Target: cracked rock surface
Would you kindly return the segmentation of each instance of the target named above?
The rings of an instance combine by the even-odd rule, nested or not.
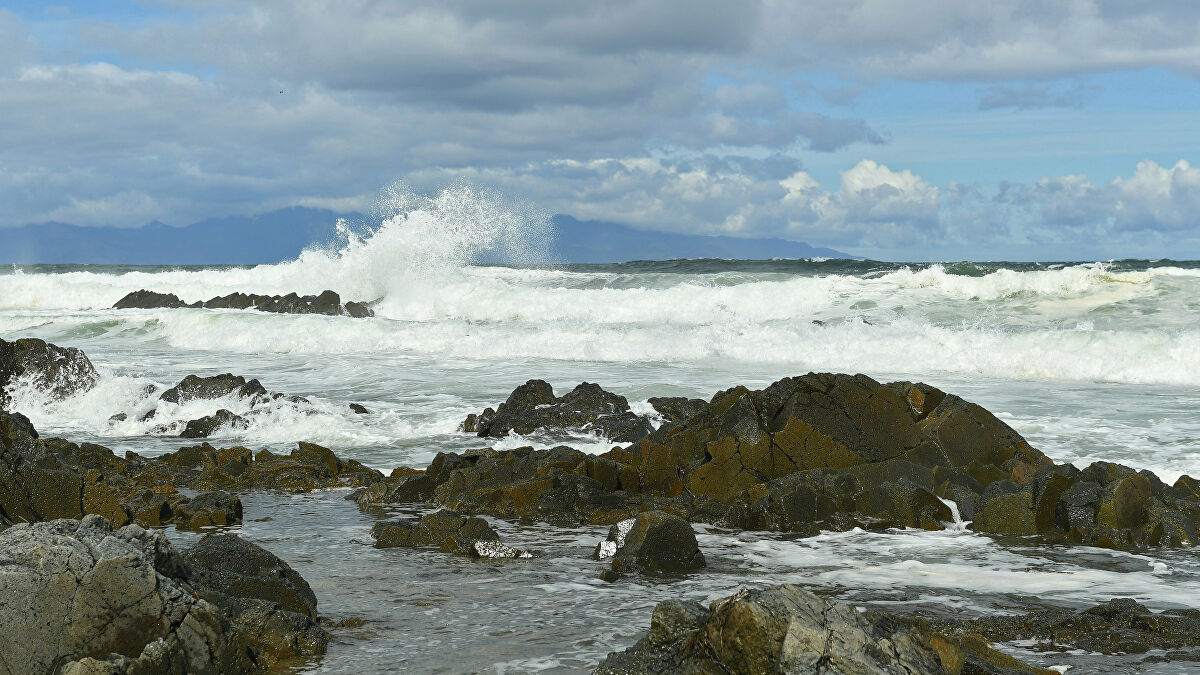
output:
[[[197,597],[184,580],[185,564],[160,532],[149,532],[135,525],[115,530],[100,516],[88,516],[81,520],[65,520],[13,526],[0,534],[0,628],[8,638],[0,642],[0,673],[192,672],[197,673],[247,672],[261,670],[254,651],[214,605]]]
[[[927,621],[875,611],[861,612],[851,605],[837,603],[787,584],[759,590],[745,590],[715,601],[707,608],[695,602],[668,600],[656,605],[648,633],[628,650],[611,654],[593,671],[598,675],[643,675],[675,673],[754,675],[805,673],[823,674],[1052,673],[1031,667],[978,641],[961,640],[933,631]]]

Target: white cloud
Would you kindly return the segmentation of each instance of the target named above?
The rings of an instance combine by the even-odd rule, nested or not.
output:
[[[1133,175],[1128,178],[1116,178],[1110,187],[1114,224],[1120,230],[1176,230],[1197,228],[1200,223],[1200,169],[1194,168],[1184,159],[1169,168],[1160,166],[1153,161],[1145,160],[1138,164]]]

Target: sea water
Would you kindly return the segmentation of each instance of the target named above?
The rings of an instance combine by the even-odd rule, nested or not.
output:
[[[161,391],[187,376],[229,372],[260,379],[266,389],[309,398],[308,407],[279,402],[240,430],[222,429],[210,442],[287,451],[298,441],[313,441],[386,472],[399,465],[422,467],[439,451],[565,444],[599,454],[613,444],[586,434],[538,433],[492,441],[457,431],[464,416],[501,402],[513,388],[531,378],[547,379],[561,395],[581,381],[597,382],[647,412],[649,396],[709,397],[737,383],[756,389],[782,377],[814,371],[864,373],[880,381],[921,380],[985,406],[1055,460],[1083,466],[1100,459],[1151,469],[1167,482],[1200,469],[1200,263],[1179,261],[909,264],[845,260],[684,260],[603,265],[547,265],[549,234],[538,214],[502,207],[475,193],[449,191],[429,199],[409,198],[373,228],[345,231],[341,245],[307,251],[294,261],[255,267],[16,266],[0,268],[0,338],[36,337],[84,350],[102,375],[95,390],[63,401],[52,401],[25,381],[14,386],[14,404],[42,433],[155,456],[190,443],[155,430],[225,408],[248,413],[239,399],[190,402],[140,422]],[[696,526],[709,568],[683,579],[627,579],[606,585],[589,555],[607,527],[565,528],[491,520],[507,544],[537,552],[534,560],[475,562],[430,551],[371,548],[370,525],[383,516],[420,513],[409,506],[363,512],[338,489],[303,495],[244,493],[245,523],[233,530],[282,556],[311,583],[326,617],[363,620],[362,626],[335,629],[335,643],[312,672],[578,672],[634,642],[658,600],[683,596],[706,602],[744,587],[790,582],[856,605],[938,618],[1014,612],[1032,602],[1077,609],[1116,597],[1132,597],[1154,609],[1200,607],[1200,561],[1191,549],[1125,553],[976,535],[959,524],[944,531],[841,532],[806,538]],[[139,289],[175,293],[188,303],[234,292],[311,294],[332,288],[346,300],[376,301],[370,319],[203,309],[112,310],[124,294]],[[1040,665],[1073,665],[1083,672],[1126,672],[1138,658],[1030,651],[1027,645],[1005,647]],[[513,264],[474,265],[481,252],[499,252]],[[1179,664],[1162,664],[1147,672],[1178,672]],[[351,412],[351,401],[368,407],[366,416]],[[170,532],[183,545],[196,536]]]

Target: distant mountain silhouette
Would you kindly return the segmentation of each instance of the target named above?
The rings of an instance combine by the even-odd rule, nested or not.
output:
[[[55,222],[0,229],[0,263],[185,264],[262,264],[294,259],[308,246],[336,241],[335,224],[340,216],[361,224],[362,214],[339,214],[328,210],[294,207],[253,216],[207,219],[178,229],[157,221],[138,228],[85,227]],[[837,251],[784,240],[674,234],[641,230],[615,223],[579,220],[565,215],[554,216],[556,238],[552,247],[554,262],[615,262],[685,258],[755,259],[821,257],[846,258],[854,257]]]

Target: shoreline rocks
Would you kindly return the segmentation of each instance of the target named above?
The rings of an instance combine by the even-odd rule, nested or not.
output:
[[[644,675],[681,672],[744,675],[765,675],[773,673],[1029,673],[1048,674],[1056,672],[1032,667],[994,649],[981,640],[966,640],[932,630],[928,621],[871,610],[861,612],[852,606],[827,600],[789,584],[757,590],[745,590],[715,601],[707,608],[695,602],[668,600],[656,604],[649,631],[628,650],[612,653],[592,671],[597,675]]]
[[[369,303],[349,301],[343,304],[340,295],[329,289],[317,295],[300,296],[295,293],[273,296],[235,292],[225,296],[218,296],[202,302],[186,303],[173,294],[159,293],[143,289],[128,294],[114,304],[113,309],[199,308],[218,309],[252,309],[272,313],[303,314],[315,314],[364,318],[375,316]]]
[[[649,510],[662,510],[690,520],[747,530],[772,530],[812,535],[822,530],[917,528],[938,530],[956,522],[950,502],[975,531],[1000,536],[1036,535],[1050,542],[1085,544],[1124,550],[1153,546],[1186,546],[1200,542],[1200,482],[1185,476],[1169,487],[1151,473],[1101,461],[1082,469],[1055,463],[984,408],[920,382],[879,383],[864,375],[814,374],[784,379],[756,392],[740,386],[717,393],[703,408],[687,403],[679,423],[664,425],[636,443],[595,456],[567,447],[439,453],[427,470],[386,479],[357,496],[360,504],[434,503],[462,512],[572,524],[613,524]],[[569,419],[548,384],[533,379],[517,389],[498,411],[466,420],[481,435],[527,430]]]
[[[533,557],[529,553],[504,545],[496,532],[484,519],[477,517],[467,517],[446,509],[441,509],[435,512],[423,515],[418,520],[400,519],[376,522],[370,533],[375,540],[374,548],[389,548],[396,547],[419,548],[438,547],[441,552],[477,558],[524,558]]]

